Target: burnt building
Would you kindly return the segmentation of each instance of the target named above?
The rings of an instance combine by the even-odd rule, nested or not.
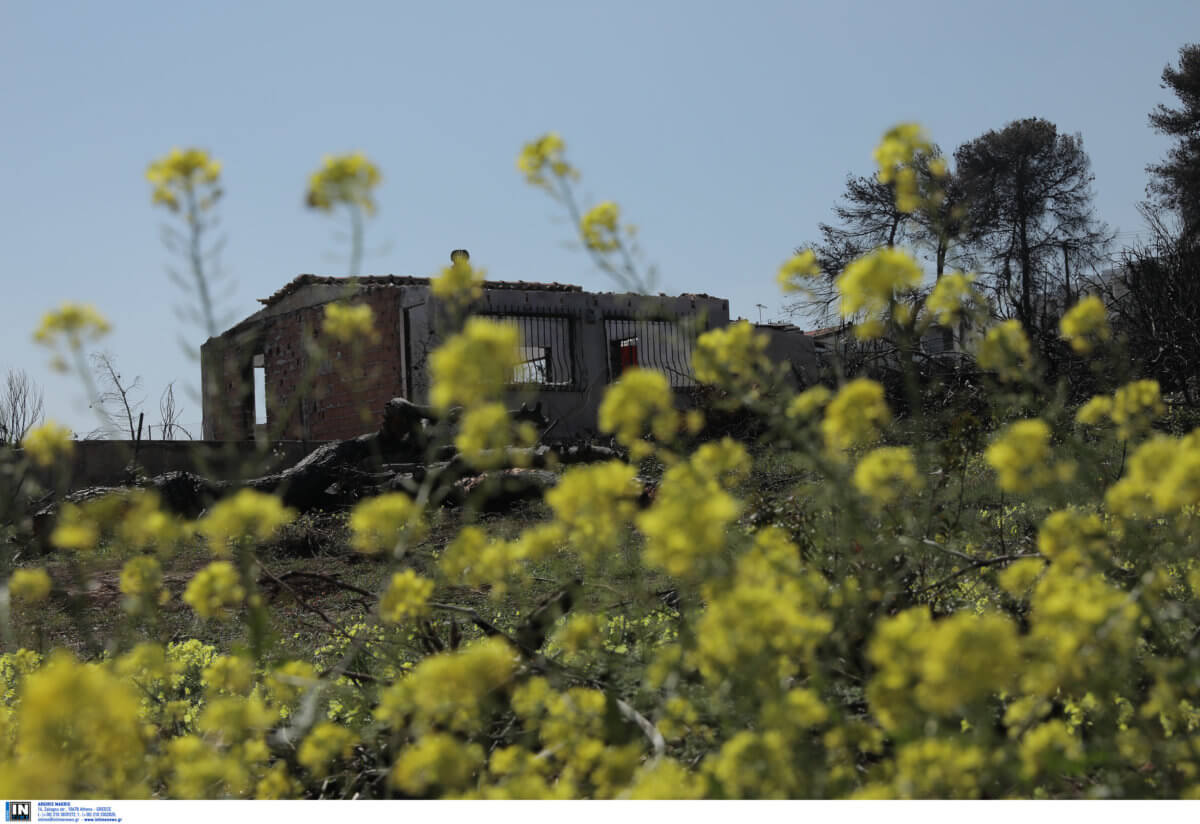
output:
[[[350,278],[301,275],[264,300],[262,309],[201,346],[204,438],[215,440],[241,440],[266,432],[276,439],[321,440],[353,437],[376,428],[383,406],[394,396],[425,403],[429,391],[428,356],[448,334],[448,311],[432,293],[428,278],[385,275]],[[729,323],[728,301],[704,295],[658,296],[585,292],[578,286],[554,283],[488,282],[470,312],[516,326],[520,332],[522,360],[509,380],[511,405],[539,401],[557,436],[567,436],[595,429],[598,408],[607,385],[632,366],[659,370],[680,391],[695,385],[690,357],[696,334]],[[321,338],[321,327],[326,305],[334,301],[367,304],[373,311],[379,339],[353,347]]]

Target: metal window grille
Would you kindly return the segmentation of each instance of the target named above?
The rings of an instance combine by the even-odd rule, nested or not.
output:
[[[492,320],[517,327],[520,335],[520,361],[513,371],[510,381],[513,385],[534,386],[543,389],[578,389],[579,372],[576,355],[574,323],[571,318],[558,315],[512,314],[490,315]]]
[[[604,323],[609,349],[609,379],[614,381],[627,369],[635,366],[658,371],[666,375],[672,387],[691,387],[697,385],[691,363],[695,337],[685,323],[665,320],[640,320],[624,318],[607,318]]]

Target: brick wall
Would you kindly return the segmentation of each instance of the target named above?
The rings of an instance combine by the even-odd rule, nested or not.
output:
[[[379,340],[376,344],[364,341],[359,346],[337,343],[318,335],[325,310],[323,304],[266,319],[260,343],[264,355],[268,430],[281,438],[328,440],[350,438],[377,429],[386,402],[402,393],[401,346],[399,315],[400,295],[396,289],[373,289],[351,300],[351,304],[365,303],[373,309]],[[313,361],[312,345],[320,341],[325,350],[318,361]],[[306,377],[310,381],[308,391],[304,391]]]

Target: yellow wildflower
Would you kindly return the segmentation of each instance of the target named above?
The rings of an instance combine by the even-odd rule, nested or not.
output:
[[[883,428],[890,421],[890,411],[886,403],[882,385],[867,378],[858,378],[844,385],[826,408],[822,429],[827,448],[832,452],[840,452],[855,446],[869,443],[878,439]]]
[[[871,451],[860,460],[853,474],[853,482],[860,493],[880,504],[885,505],[893,503],[908,492],[920,489],[923,483],[918,473],[914,455],[911,449],[906,447],[882,447]]]
[[[517,166],[530,184],[545,187],[550,186],[545,175],[547,170],[556,177],[565,178],[578,178],[578,173],[564,160],[565,144],[560,136],[554,132],[550,132],[536,140],[525,144],[517,160]]]
[[[1108,396],[1094,396],[1077,410],[1075,417],[1075,421],[1080,424],[1094,426],[1100,423],[1111,414],[1113,407],[1113,399]]]
[[[481,768],[485,762],[484,750],[477,744],[463,742],[453,736],[438,732],[424,735],[402,752],[391,772],[391,779],[399,788],[412,795],[422,795],[437,787],[444,792],[465,789],[475,772]]]
[[[699,337],[692,357],[693,365],[697,379],[704,383],[728,386],[730,380],[753,380],[764,372],[766,365],[764,354],[768,341],[766,336],[757,332],[748,321],[742,320],[724,327],[707,331]]]
[[[193,148],[185,149],[173,148],[168,154],[151,163],[146,172],[147,179],[153,186],[153,204],[162,204],[174,212],[180,207],[180,197],[194,196],[203,184],[212,187],[210,191],[197,205],[210,205],[220,194],[218,184],[222,163],[210,156],[206,150]]]
[[[636,525],[646,537],[644,556],[646,564],[678,577],[703,575],[725,545],[727,527],[742,511],[741,503],[727,492],[726,488],[744,478],[749,469],[749,458],[742,446],[728,438],[718,442],[705,444],[693,454],[689,460],[670,467],[664,474],[651,507],[636,518]]]
[[[23,790],[32,797],[103,798],[133,798],[149,796],[150,763],[146,759],[146,736],[148,731],[141,718],[139,696],[127,682],[102,665],[77,662],[69,652],[57,651],[42,668],[26,676],[16,714],[20,759],[6,763],[2,774],[19,764],[37,767],[24,776]]]
[[[214,693],[222,692],[233,695],[242,695],[248,693],[253,682],[253,664],[248,658],[236,655],[222,655],[214,658],[203,671],[202,678],[208,689]]]
[[[473,316],[467,320],[462,332],[452,337],[434,352],[431,358],[431,375],[433,384],[430,393],[431,402],[441,412],[455,405],[471,406],[498,398],[505,387],[509,383],[520,360],[519,346],[519,331],[516,326]]]
[[[226,620],[233,618],[233,611],[240,607],[246,597],[246,591],[233,564],[227,561],[217,561],[210,564],[196,574],[189,582],[182,599],[202,617]]]
[[[1003,490],[1020,494],[1030,492],[1036,488],[1053,482],[1070,480],[1073,475],[1074,467],[1071,463],[1052,464],[1051,433],[1048,425],[1042,419],[1029,419],[1010,424],[985,451],[985,460],[998,474],[998,483]]]
[[[952,272],[944,275],[938,280],[925,303],[925,307],[931,314],[937,323],[948,326],[957,323],[966,309],[973,305],[982,305],[983,299],[972,286],[976,275]]]
[[[894,186],[897,210],[910,214],[921,205],[918,182],[913,164],[918,155],[931,153],[934,147],[919,125],[912,123],[903,123],[889,130],[874,151],[874,157],[878,166],[877,178],[882,183]],[[931,171],[945,173],[945,162],[939,163],[931,163]]]
[[[508,460],[509,446],[530,447],[537,441],[537,430],[531,422],[513,423],[505,406],[499,402],[488,402],[469,408],[459,421],[459,430],[455,437],[455,446],[466,460],[478,468],[491,468],[503,465]]]
[[[1045,770],[1060,770],[1063,761],[1077,761],[1083,757],[1083,748],[1078,738],[1070,732],[1065,722],[1060,719],[1053,719],[1029,730],[1022,738],[1019,749],[1023,775],[1028,779],[1032,779]]]
[[[704,797],[705,789],[703,777],[688,770],[676,761],[665,757],[653,763],[647,763],[635,775],[631,785],[629,798],[633,800],[697,800]]]
[[[954,740],[937,738],[927,738],[903,744],[895,756],[895,775],[887,797],[901,799],[975,799],[981,795],[980,781],[988,765],[988,757],[984,749]]]
[[[850,317],[860,312],[879,316],[890,308],[898,292],[911,291],[920,285],[923,275],[919,266],[909,253],[897,248],[879,248],[850,263],[835,282],[841,297],[840,310],[843,317]],[[856,333],[860,338],[874,336],[883,331],[873,319],[856,326]]]
[[[616,250],[620,244],[618,232],[619,207],[611,201],[605,201],[595,206],[583,215],[580,221],[580,230],[587,248],[597,252],[606,252]]]
[[[1165,406],[1161,398],[1159,383],[1153,380],[1138,380],[1118,388],[1114,394],[1110,415],[1117,428],[1118,437],[1125,441],[1145,433],[1150,428],[1151,422],[1165,412]]]
[[[451,265],[443,268],[440,274],[431,281],[431,289],[435,297],[455,305],[465,305],[480,298],[483,293],[483,284],[485,280],[485,269],[473,267],[466,256],[460,256],[452,261]]]
[[[617,381],[606,392],[598,413],[600,431],[615,434],[618,442],[630,450],[631,456],[636,460],[653,453],[653,448],[642,439],[647,427],[659,441],[670,441],[677,433],[679,426],[679,415],[674,406],[674,399],[667,378],[659,372],[645,369],[632,368],[625,371]]]
[[[420,516],[420,512],[410,497],[400,492],[391,492],[369,498],[357,504],[350,514],[349,523],[352,534],[351,544],[354,549],[365,554],[374,554],[384,550],[395,551],[403,541],[410,543],[420,539],[425,534],[425,526]]]
[[[820,268],[813,250],[807,249],[795,254],[781,265],[777,274],[777,282],[784,293],[801,292],[807,290],[806,281],[820,275]]]
[[[454,652],[442,653],[425,658],[404,678],[395,682],[383,691],[374,715],[381,723],[394,727],[407,721],[413,733],[420,735],[437,728],[460,732],[478,731],[485,710],[511,682],[516,672],[518,657],[515,652],[502,638],[488,638],[469,643]]]
[[[826,386],[818,385],[805,390],[797,395],[789,403],[786,413],[788,418],[809,418],[822,409],[833,398],[833,393]]]
[[[152,556],[142,555],[127,561],[122,570],[119,583],[121,592],[128,597],[131,611],[137,611],[144,607],[154,603],[161,604],[168,600],[169,594],[163,586],[162,570],[158,560]]]
[[[59,457],[70,455],[74,448],[71,430],[54,422],[48,422],[29,431],[21,441],[21,446],[34,463],[43,467],[52,466]]]
[[[978,346],[977,359],[980,366],[997,373],[1002,380],[1019,381],[1031,370],[1033,364],[1030,344],[1019,321],[1012,318],[990,328]]]
[[[330,764],[337,759],[349,757],[358,738],[354,732],[335,723],[324,721],[314,726],[301,744],[297,752],[297,761],[315,776],[321,778],[328,774]]]
[[[635,482],[636,469],[623,461],[610,461],[588,466],[572,467],[565,472],[557,485],[545,494],[545,501],[553,511],[557,522],[566,527],[566,538],[588,558],[597,558],[616,547],[624,529],[636,512],[635,500],[641,489]]]
[[[323,322],[323,332],[335,340],[348,344],[365,342],[370,343],[378,343],[381,338],[374,324],[374,312],[368,304],[351,304],[336,302],[326,304]]]
[[[311,207],[329,212],[337,204],[345,204],[359,207],[371,215],[375,210],[375,203],[372,197],[372,190],[381,182],[381,175],[377,166],[369,160],[362,151],[338,156],[324,156],[321,168],[311,174],[306,203]]]
[[[100,538],[100,529],[96,521],[85,508],[72,503],[65,503],[61,507],[56,525],[50,536],[51,543],[57,547],[79,551],[87,551],[96,548]]]
[[[1063,338],[1069,341],[1073,349],[1080,354],[1087,354],[1092,350],[1096,342],[1109,339],[1111,335],[1106,316],[1106,311],[1103,303],[1099,297],[1092,295],[1083,298],[1064,314],[1060,321],[1060,333]]]
[[[398,623],[424,615],[428,611],[427,603],[434,590],[433,581],[420,577],[411,568],[394,574],[387,589],[380,600],[380,615],[383,620],[392,623]]]
[[[78,350],[84,342],[97,340],[112,329],[107,321],[93,306],[69,302],[65,302],[56,310],[45,314],[38,329],[33,333],[36,342],[49,346],[57,346],[60,336],[65,337],[69,349]]]
[[[229,555],[231,543],[247,537],[261,542],[267,540],[281,527],[291,522],[296,516],[295,510],[285,507],[277,496],[258,492],[252,489],[244,488],[231,497],[218,502],[197,525],[197,531],[207,538],[211,551],[218,556]]]
[[[11,576],[8,583],[9,594],[15,600],[30,604],[39,602],[46,599],[51,591],[52,585],[51,579],[45,570],[40,568],[32,569],[18,569]]]

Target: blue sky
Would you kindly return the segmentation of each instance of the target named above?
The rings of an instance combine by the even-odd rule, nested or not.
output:
[[[1097,213],[1124,234],[1143,228],[1134,206],[1143,197],[1146,165],[1161,158],[1169,144],[1146,125],[1153,104],[1174,101],[1158,84],[1161,71],[1185,42],[1200,39],[1200,3],[1180,2],[831,3],[743,2],[308,3],[9,2],[0,7],[0,104],[6,197],[0,203],[0,260],[7,299],[0,302],[0,372],[23,367],[45,388],[48,415],[84,432],[94,427],[78,381],[53,374],[30,336],[42,312],[67,299],[94,302],[116,327],[105,343],[126,376],[143,376],[148,418],[157,423],[157,398],[167,381],[197,387],[200,368],[177,343],[181,334],[197,347],[204,336],[171,312],[182,297],[163,272],[172,259],[158,238],[166,213],[151,206],[145,166],[173,146],[207,148],[223,161],[226,196],[220,207],[233,290],[221,305],[238,319],[299,272],[342,274],[345,256],[337,219],[303,208],[304,184],[324,154],[363,149],[381,168],[380,211],[369,227],[366,272],[426,275],[437,271],[453,248],[466,246],[492,279],[557,280],[605,291],[612,286],[570,242],[571,230],[547,196],[523,183],[513,164],[522,143],[552,128],[564,135],[587,202],[613,199],[640,229],[647,260],[657,265],[663,292],[704,292],[730,298],[733,315],[779,317],[773,271],[830,213],[848,172],[869,173],[873,144],[896,121],[919,120],[945,150],[1015,119],[1037,115],[1081,136],[1094,165]],[[200,403],[183,391],[184,423],[199,430]]]

